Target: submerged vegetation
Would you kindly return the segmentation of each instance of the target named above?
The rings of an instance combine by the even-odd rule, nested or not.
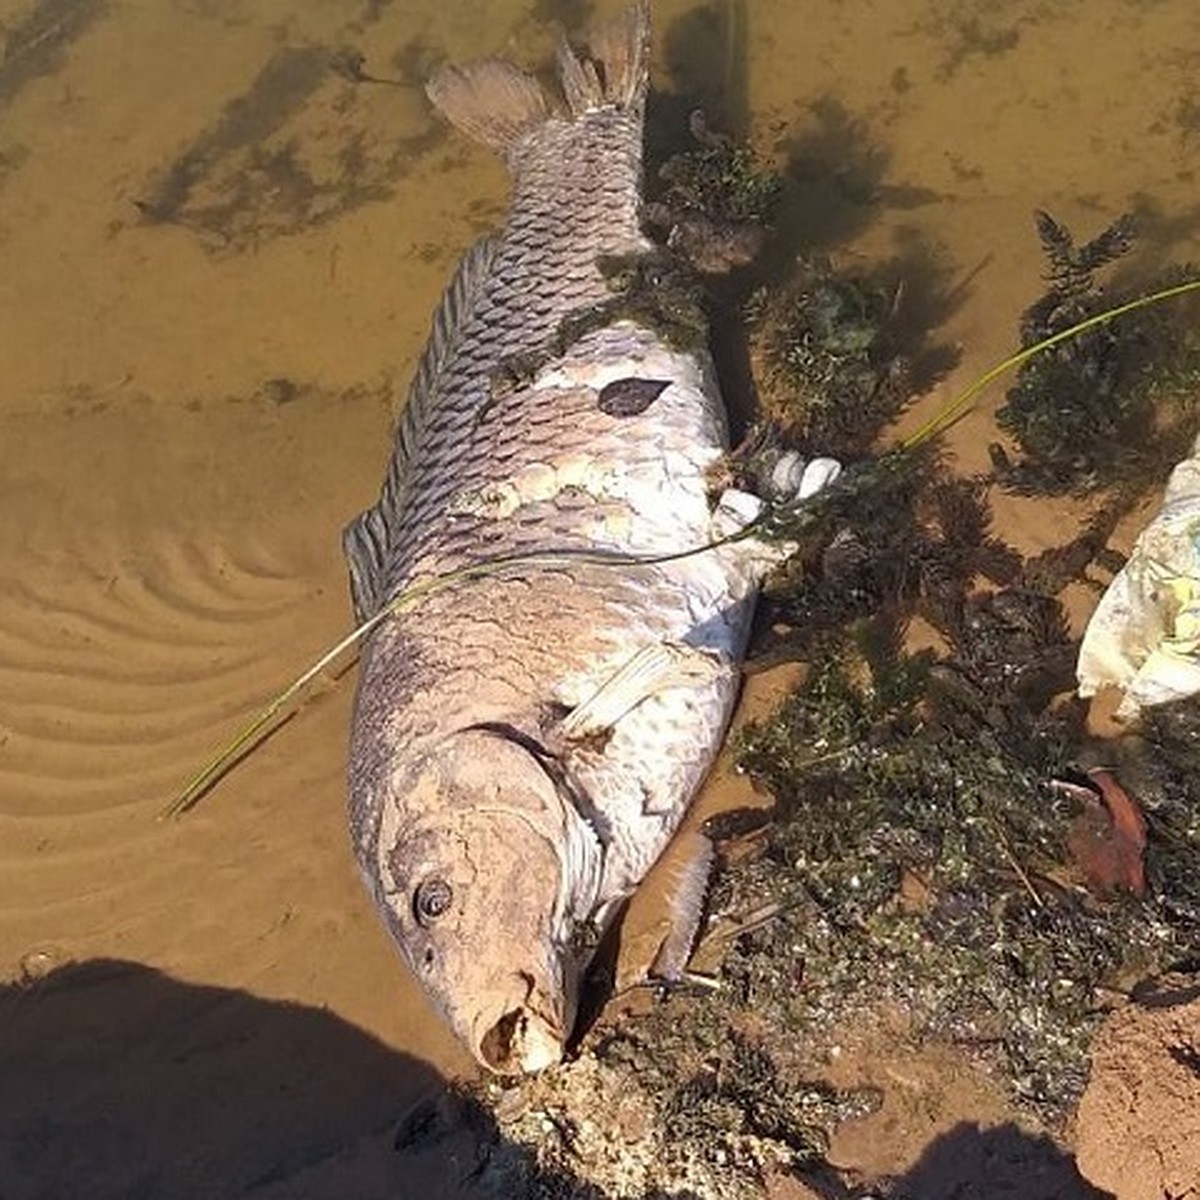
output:
[[[752,910],[769,896],[781,907],[777,920],[736,943],[724,970],[750,1006],[790,1025],[817,1029],[890,1001],[901,1004],[920,1033],[936,1033],[982,1054],[1019,1097],[1053,1120],[1065,1115],[1086,1081],[1088,1043],[1100,1014],[1136,980],[1200,956],[1200,827],[1180,769],[1167,767],[1171,782],[1137,797],[1151,831],[1144,855],[1149,885],[1144,895],[1125,894],[1081,843],[1086,823],[1099,823],[1098,838],[1118,851],[1119,830],[1082,771],[1078,715],[1069,705],[1038,705],[1035,696],[1061,687],[1042,662],[1070,649],[1054,601],[1006,590],[977,607],[951,660],[897,650],[868,622],[821,652],[801,689],[773,718],[747,732],[742,748],[743,763],[769,786],[780,807],[755,867],[728,873],[719,890],[721,906]],[[782,950],[803,964],[803,988],[780,1005],[776,962]],[[970,660],[997,625],[1027,651],[996,660],[985,650],[974,670]],[[1055,787],[1055,775],[1079,778],[1084,786]]]
[[[1015,464],[999,444],[991,448],[998,476],[1005,485],[1029,493],[1090,492],[1106,486],[1134,480],[1152,487],[1181,456],[1195,431],[1197,398],[1200,393],[1200,340],[1192,321],[1164,319],[1156,310],[1146,309],[1126,317],[1119,325],[1101,324],[1037,355],[1024,364],[996,419],[1001,429],[1015,440],[1023,455]],[[1036,214],[1038,233],[1047,262],[1047,292],[1022,314],[1021,346],[1030,346],[1142,293],[1196,276],[1193,267],[1173,268],[1133,288],[1128,283],[1103,286],[1097,276],[1128,254],[1135,244],[1135,221],[1124,215],[1080,247],[1069,230],[1045,211]]]
[[[757,356],[762,368],[762,417],[800,443],[840,457],[866,454],[876,436],[913,395],[906,361],[890,336],[889,325],[896,312],[898,296],[876,281],[835,271],[827,258],[800,258],[790,279],[780,290],[760,299],[752,314]]]
[[[956,479],[931,452],[892,459],[831,512],[768,594],[774,640],[808,665],[803,683],[779,711],[742,734],[739,761],[777,801],[758,855],[725,871],[713,901],[721,912],[777,910],[774,918],[733,943],[722,974],[746,1006],[773,1028],[825,1032],[850,1015],[898,1004],[919,1034],[935,1034],[982,1056],[1015,1097],[1053,1123],[1066,1115],[1086,1079],[1088,1042],[1100,1016],[1140,979],[1200,959],[1200,817],[1187,783],[1200,763],[1200,714],[1186,704],[1153,715],[1141,737],[1100,745],[1087,737],[1084,706],[1073,697],[1076,649],[1059,596],[1095,563],[1114,570],[1107,538],[1132,497],[1161,479],[1195,434],[1192,406],[1200,394],[1200,343],[1187,323],[1144,310],[1118,326],[1099,326],[1027,361],[997,418],[1026,454],[1016,465],[997,452],[999,484],[1048,493],[1122,485],[1064,545],[1027,560],[991,532],[986,478]],[[884,299],[801,264],[796,326],[775,333],[775,408],[854,451],[854,430],[838,428],[850,406],[872,437],[905,396],[888,396]],[[1041,213],[1038,224],[1051,266],[1048,292],[1023,315],[1021,341],[1030,346],[1112,306],[1093,277],[1130,246],[1131,228],[1122,220],[1080,249],[1061,225]],[[833,425],[822,425],[825,398],[841,393]],[[921,622],[923,650],[908,650],[912,621]],[[1117,776],[1089,769],[1116,765]]]
[[[948,1042],[985,1065],[1018,1105],[1055,1127],[1068,1115],[1086,1079],[1089,1043],[1100,1019],[1148,977],[1200,963],[1200,816],[1191,782],[1200,770],[1200,711],[1186,703],[1152,713],[1139,735],[1101,744],[1090,739],[1073,681],[1077,646],[1060,599],[1066,588],[1121,563],[1106,547],[1118,517],[1180,457],[1195,429],[1191,405],[1200,394],[1200,341],[1186,324],[1147,310],[1071,338],[1025,362],[997,418],[1021,452],[1017,462],[995,447],[993,477],[959,478],[946,467],[934,445],[879,455],[878,437],[913,396],[912,350],[896,332],[902,290],[809,257],[776,289],[754,293],[748,306],[748,346],[760,369],[762,421],[734,473],[754,478],[756,454],[786,446],[841,456],[850,465],[815,511],[773,529],[799,548],[768,589],[757,657],[805,663],[801,684],[775,713],[741,732],[736,759],[776,802],[770,813],[728,813],[711,827],[723,854],[697,959],[716,969],[720,986],[697,994],[670,992],[642,1016],[602,1020],[563,1070],[489,1095],[508,1142],[532,1157],[508,1160],[507,1186],[526,1196],[751,1197],[771,1174],[818,1171],[833,1127],[879,1104],[871,1090],[840,1092],[822,1080],[822,1049],[857,1019],[902,1014],[905,1036]],[[687,249],[683,229],[724,247],[720,232],[766,225],[773,178],[699,125],[699,150],[664,170],[665,199],[650,217],[673,250]],[[1050,267],[1047,293],[1023,314],[1021,343],[1028,348],[1132,296],[1133,288],[1102,290],[1095,277],[1130,248],[1132,227],[1123,219],[1080,248],[1061,224],[1041,213],[1037,221]],[[988,496],[995,485],[1040,494],[1109,492],[1078,532],[1030,559],[992,532]],[[566,1189],[577,1171],[595,1191]]]
[[[667,159],[658,170],[653,199],[646,205],[645,219],[649,229],[696,271],[717,276],[752,262],[760,250],[780,199],[783,183],[780,174],[761,165],[752,149],[710,129],[701,111],[692,113],[689,125],[693,146]]]
[[[765,1176],[818,1167],[827,1147],[824,1130],[873,1109],[878,1098],[868,1090],[844,1093],[811,1078],[779,1058],[752,1029],[736,1027],[736,1010],[718,992],[701,1002],[684,995],[669,996],[646,1015],[601,1034],[579,1058],[549,1075],[505,1089],[495,1083],[486,1088],[485,1103],[496,1113],[503,1140],[495,1140],[489,1162],[493,1194],[540,1200],[614,1196],[654,1200],[749,1200],[761,1195]]]

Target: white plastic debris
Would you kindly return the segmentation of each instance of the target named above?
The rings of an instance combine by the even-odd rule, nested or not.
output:
[[[1200,693],[1200,437],[1188,457],[1176,467],[1169,479],[1160,511],[1138,538],[1127,563],[1113,580],[1088,624],[1076,663],[1080,696],[1089,697],[1105,686],[1117,686],[1125,693],[1115,716],[1126,721],[1136,716],[1140,709]]]
[[[808,462],[804,469],[796,494],[797,500],[805,500],[816,494],[838,478],[842,470],[840,461],[827,457],[818,457]]]
[[[840,461],[826,457],[818,457],[807,461],[795,450],[783,452],[772,469],[769,481],[769,490],[774,498],[790,501],[803,501],[815,495],[840,475],[842,468]]]

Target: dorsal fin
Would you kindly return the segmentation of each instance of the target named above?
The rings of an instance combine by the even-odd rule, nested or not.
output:
[[[395,523],[407,468],[428,415],[428,409],[440,386],[442,373],[465,324],[474,309],[482,283],[489,272],[498,242],[484,237],[465,254],[433,317],[430,337],[418,363],[397,428],[393,452],[379,501],[352,521],[343,532],[343,547],[348,563],[353,604],[360,624],[375,614],[384,602],[385,572],[389,549],[389,531]]]
[[[406,460],[411,453],[416,438],[426,419],[428,406],[436,391],[441,374],[464,325],[474,310],[481,286],[490,271],[499,243],[496,238],[489,236],[479,240],[465,253],[432,318],[430,336],[417,366],[398,428],[399,445]]]

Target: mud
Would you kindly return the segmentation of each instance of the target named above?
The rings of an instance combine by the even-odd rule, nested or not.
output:
[[[299,713],[180,824],[156,820],[169,796],[241,720],[347,628],[350,617],[337,534],[373,497],[388,452],[389,429],[439,294],[459,254],[504,211],[504,175],[485,153],[443,134],[417,86],[429,63],[507,50],[534,60],[551,49],[546,17],[578,21],[599,3],[478,5],[195,0],[177,3],[0,2],[0,814],[0,1190],[15,1197],[476,1195],[521,1181],[535,1194],[604,1195],[586,1176],[607,1152],[539,1160],[529,1112],[598,1111],[611,1095],[587,1054],[523,1114],[439,1096],[468,1063],[397,961],[351,867],[343,825],[343,771],[351,678],[328,679]],[[786,180],[770,259],[783,272],[794,254],[828,255],[838,267],[886,265],[913,327],[937,347],[926,397],[899,418],[909,431],[1011,348],[1044,266],[1030,213],[1045,207],[1082,239],[1132,210],[1143,232],[1123,271],[1200,259],[1200,207],[1195,202],[1197,14],[1187,4],[1065,0],[1005,6],[908,0],[884,6],[659,3],[654,143],[678,144],[696,100],[716,127],[747,135]],[[898,1195],[1090,1196],[1070,1160],[1071,1135],[1017,1110],[1002,1085],[957,1047],[926,1041],[877,1014],[796,1052],[792,1076],[822,1098],[810,1125],[825,1162],[792,1179],[797,1148],[775,1130],[750,1157],[671,1184],[644,1161],[626,1195],[721,1194],[720,1187],[842,1197],[885,1185]],[[1090,516],[1078,501],[993,494],[994,529],[1027,558],[1064,545]],[[621,979],[631,980],[656,949],[662,876],[639,899],[622,953]],[[958,472],[987,471],[998,395],[988,395],[951,438]],[[726,762],[701,800],[707,813],[761,800]],[[749,709],[765,714],[796,678],[794,668],[750,680]],[[1073,637],[1095,601],[1095,586],[1076,580],[1063,593]],[[1108,530],[1106,544],[1125,550],[1155,499],[1149,495]],[[851,1121],[829,1091],[876,1094],[878,1109]],[[653,996],[638,994],[617,1006],[654,1014]],[[1120,1181],[1130,1197],[1158,1176]],[[702,1012],[704,995],[672,1000]]]
[[[1094,1184],[1128,1200],[1156,1200],[1167,1195],[1185,1200],[1200,1195],[1200,1121],[1195,1104],[1200,1083],[1200,987],[1193,978],[1167,978],[1142,991],[1134,1003],[1107,1021],[1092,1050],[1091,1077],[1078,1111],[1076,1138],[1079,1168]]]

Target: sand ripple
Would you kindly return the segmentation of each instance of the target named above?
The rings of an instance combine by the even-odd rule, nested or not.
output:
[[[59,817],[160,799],[188,760],[202,755],[285,681],[279,669],[291,656],[299,669],[315,583],[263,554],[254,545],[165,538],[132,561],[107,552],[102,542],[77,548],[80,556],[30,557],[0,585],[0,814],[7,819]]]

